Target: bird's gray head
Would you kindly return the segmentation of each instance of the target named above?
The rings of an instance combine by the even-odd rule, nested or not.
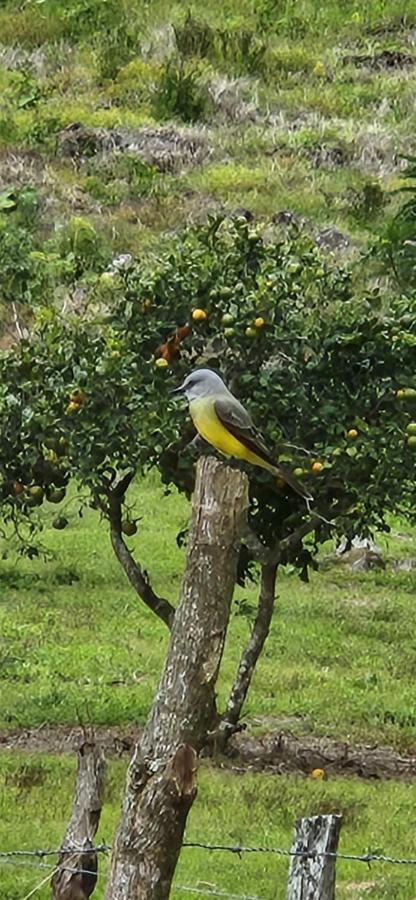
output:
[[[201,399],[207,397],[228,394],[228,390],[221,378],[213,371],[209,369],[198,369],[189,374],[178,388],[174,389],[171,393],[176,394],[184,394],[189,401],[196,399]]]

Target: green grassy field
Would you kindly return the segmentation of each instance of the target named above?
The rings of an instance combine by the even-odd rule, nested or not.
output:
[[[400,856],[415,853],[412,827],[415,793],[414,786],[391,783],[372,784],[340,779],[324,782],[278,776],[223,774],[204,764],[199,775],[199,794],[188,821],[186,840],[237,845],[287,848],[291,845],[294,822],[297,816],[337,811],[343,814],[344,821],[339,852],[390,851]],[[0,755],[0,813],[0,849],[52,847],[59,845],[69,814],[74,772],[74,760],[66,757],[41,757],[16,754],[12,759]],[[179,886],[224,890],[238,895],[285,900],[288,864],[286,858],[262,853],[243,854],[241,858],[230,853],[190,849],[183,849],[171,896],[183,898],[188,894]],[[416,894],[416,872],[410,867],[375,864],[370,869],[363,863],[339,861],[337,871],[337,897],[348,899],[365,897],[409,900]],[[2,864],[0,868],[0,900],[22,900],[26,893],[48,875],[48,869]],[[109,767],[106,804],[97,837],[102,843],[111,841],[118,815],[125,768],[123,763],[112,762]],[[101,860],[101,872],[94,898],[102,899],[108,858]],[[35,896],[44,900],[51,895],[46,885]],[[47,860],[52,871],[54,857]]]
[[[55,550],[52,562],[4,560],[1,575],[1,666],[2,726],[6,729],[50,723],[126,723],[144,720],[161,670],[167,639],[165,628],[140,606],[111,553],[105,528],[92,510],[80,521],[74,505],[69,527],[59,535],[45,528],[43,541]],[[390,743],[405,752],[415,745],[413,600],[415,575],[393,571],[392,560],[412,556],[415,534],[397,525],[384,549],[388,568],[384,572],[359,574],[325,562],[307,586],[290,574],[282,575],[269,643],[257,671],[245,712],[251,729],[269,731],[282,724],[297,732],[333,735],[351,741]],[[200,779],[200,793],[188,825],[188,839],[289,847],[296,815],[340,810],[345,818],[341,850],[361,852],[369,849],[411,856],[414,850],[411,822],[416,786],[397,783],[368,783],[332,778],[323,783],[292,777],[248,774],[244,777],[204,764]],[[0,835],[0,849],[59,845],[70,806],[75,758],[4,752],[0,757],[0,770],[3,781]],[[185,553],[175,543],[176,532],[188,521],[188,503],[174,494],[166,498],[156,480],[149,478],[134,488],[134,503],[142,518],[140,533],[129,542],[152,573],[155,587],[174,601],[178,595]],[[266,898],[285,897],[286,860],[260,854],[239,858],[184,849],[176,879],[177,884],[199,886],[206,882],[224,890]],[[378,866],[369,871],[363,864],[339,863],[338,896],[367,896],[352,885],[364,883],[371,896],[409,899],[416,891],[413,868]],[[219,688],[220,700],[224,702],[250,622],[235,603]],[[111,762],[106,805],[98,840],[111,841],[118,812],[125,763]],[[17,900],[48,872],[6,865],[1,877],[0,898]],[[255,588],[237,591],[237,599],[255,602]]]
[[[138,600],[113,556],[104,524],[92,510],[79,520],[75,499],[68,529],[58,534],[47,526],[41,540],[56,556],[49,562],[8,559],[2,562],[0,669],[2,682],[1,727],[9,728],[89,721],[102,725],[144,721],[160,673],[167,642],[167,630]],[[413,685],[416,660],[413,631],[415,574],[393,569],[394,560],[414,555],[415,534],[406,527],[404,539],[397,526],[385,547],[387,570],[355,573],[341,564],[331,565],[322,552],[321,572],[313,574],[309,586],[282,569],[272,631],[257,670],[245,712],[247,718],[271,728],[289,717],[291,730],[331,735],[342,739],[386,742],[405,752],[416,743],[416,710]],[[135,488],[132,500],[141,519],[139,534],[129,542],[148,569],[156,590],[176,603],[179,592],[185,552],[176,546],[176,534],[188,522],[188,502],[174,493],[166,497],[155,479],[149,478]],[[220,704],[226,700],[241,650],[247,640],[256,599],[256,585],[237,589],[219,687]]]

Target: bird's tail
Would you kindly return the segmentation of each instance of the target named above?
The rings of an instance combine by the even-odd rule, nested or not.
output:
[[[300,482],[293,474],[292,472],[279,464],[280,465],[275,466],[275,471],[279,479],[285,481],[292,489],[296,493],[305,500],[309,510],[309,504],[314,501],[314,499],[307,487]]]

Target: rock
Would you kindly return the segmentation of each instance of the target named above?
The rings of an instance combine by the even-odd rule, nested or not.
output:
[[[349,236],[342,232],[334,226],[329,226],[319,231],[316,240],[317,245],[324,250],[332,252],[343,250],[350,246],[350,240]]]
[[[305,224],[305,220],[298,214],[290,210],[281,210],[274,214],[272,218],[272,222],[277,225],[281,225],[285,227],[289,227],[294,226],[301,227]]]
[[[347,554],[349,557],[348,563],[352,571],[368,571],[375,568],[385,568],[385,562],[379,554],[369,550],[355,550]]]
[[[381,548],[373,542],[371,538],[362,538],[358,536],[354,536],[351,540],[344,537],[338,545],[336,549],[336,553],[338,556],[342,556],[347,552],[353,549],[365,550],[369,550],[376,553],[381,554]]]
[[[133,257],[131,253],[126,253],[124,254],[119,254],[118,256],[114,257],[107,271],[110,273],[113,272],[118,272],[127,269],[131,267],[134,261]]]
[[[249,210],[242,207],[238,207],[229,213],[229,217],[233,219],[244,218],[248,222],[253,221],[254,217],[253,213]]]
[[[351,541],[344,537],[336,549],[336,557],[339,562],[345,564],[354,571],[368,571],[375,568],[385,568],[385,563],[381,554],[381,548],[376,545],[370,538],[362,538],[355,536]]]

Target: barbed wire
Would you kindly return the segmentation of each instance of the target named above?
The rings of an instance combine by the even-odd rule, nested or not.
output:
[[[0,861],[0,865],[10,865],[16,867],[22,867],[36,869],[47,869],[51,871],[57,871],[57,870],[70,872],[74,874],[84,874],[93,875],[99,877],[105,873],[92,870],[81,869],[65,865],[55,865],[51,866],[46,863],[15,860],[8,859]]]
[[[263,853],[289,857],[302,857],[312,859],[321,857],[368,863],[377,862],[398,865],[416,865],[416,858],[404,858],[370,852],[359,854],[311,850],[289,850],[284,848],[264,847],[258,846],[252,847],[240,845],[212,844],[198,841],[184,842],[182,846],[186,849],[203,849],[209,851],[221,851],[239,855],[246,853]],[[40,859],[50,856],[58,856],[64,853],[92,854],[97,853],[106,853],[112,849],[111,845],[102,844],[89,848],[81,848],[73,847],[54,849],[37,849],[33,850],[17,849],[5,851],[0,851],[0,864],[15,857],[34,857]]]
[[[302,857],[311,859],[315,859],[319,857],[339,859],[368,863],[375,862],[381,862],[393,864],[412,865],[416,865],[416,858],[399,858],[388,855],[380,854],[369,852],[362,854],[342,853],[333,851],[301,850],[290,850],[282,848],[258,847],[249,847],[237,845],[209,844],[202,842],[185,842],[182,847],[205,849],[211,851],[227,851],[238,855],[244,853],[268,853],[282,856],[293,857]]]
[[[214,887],[198,887],[179,885],[172,884],[172,890],[202,894],[205,896],[209,895],[229,898],[229,900],[261,900],[261,898],[249,895],[239,895],[226,892]]]
[[[87,848],[78,847],[74,845],[70,847],[62,847],[58,849],[34,849],[36,850],[15,849],[7,851],[0,851],[0,860],[7,857],[31,856],[39,858],[42,858],[50,856],[56,856],[65,853],[92,854],[93,853],[104,853],[112,849],[111,845],[102,844],[95,847]]]

